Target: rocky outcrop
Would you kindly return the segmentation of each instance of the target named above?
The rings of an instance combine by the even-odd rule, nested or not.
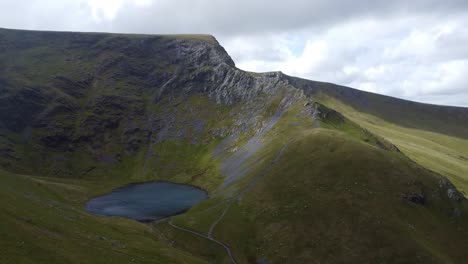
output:
[[[449,199],[454,202],[460,202],[465,199],[462,193],[459,192],[453,184],[444,177],[439,180],[439,186],[446,194],[448,198]]]
[[[468,127],[460,124],[468,124],[468,108],[427,104],[409,101],[373,93],[363,91],[330,83],[321,82],[308,80],[290,76],[285,76],[285,79],[293,86],[304,91],[305,96],[325,95],[340,101],[359,111],[370,114],[400,126],[435,132],[468,139]],[[420,117],[429,117],[430,121],[426,118]]]
[[[321,121],[325,121],[333,122],[337,124],[341,124],[344,123],[346,118],[340,113],[321,104],[317,102],[312,101],[308,101],[304,106],[305,108],[304,112],[311,116],[313,120],[317,122],[317,123]]]
[[[403,201],[407,201],[412,203],[421,205],[425,205],[426,201],[426,197],[425,197],[424,193],[420,192],[410,192],[406,193],[402,193],[402,195],[401,196]]]
[[[176,71],[173,76],[166,82],[162,86],[154,98],[155,103],[165,96],[174,96],[182,91],[188,93],[205,93],[219,104],[231,105],[241,102],[246,103],[250,102],[262,94],[272,95],[276,93],[278,88],[288,85],[282,78],[282,73],[276,72],[257,74],[243,71],[234,67],[224,62],[214,66],[197,66],[195,70],[191,72],[186,72],[186,70]]]
[[[424,206],[427,202],[427,198],[425,193],[425,189],[427,189],[423,184],[422,182],[418,181],[412,181],[407,183],[407,189],[405,192],[401,193],[401,197],[404,202],[409,202],[415,204]]]
[[[45,109],[49,100],[47,90],[47,88],[38,86],[28,87],[29,86],[16,87],[12,84],[9,84],[3,88],[5,92],[0,97],[0,118],[1,126],[13,132],[19,133],[28,126],[32,124],[36,115]]]

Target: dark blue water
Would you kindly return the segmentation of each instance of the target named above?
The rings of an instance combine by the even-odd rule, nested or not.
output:
[[[152,183],[133,184],[116,189],[110,193],[90,200],[86,205],[86,210],[91,213],[106,216],[118,216],[132,219],[143,222],[148,222],[155,221],[170,216],[176,215],[185,212],[194,205],[208,197],[206,192],[198,188],[188,185],[177,184],[166,182],[150,182]]]

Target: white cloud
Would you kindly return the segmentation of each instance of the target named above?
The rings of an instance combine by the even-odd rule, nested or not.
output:
[[[136,6],[141,7],[145,7],[149,6],[154,2],[151,0],[136,0],[134,1]]]
[[[308,74],[320,71],[320,67],[325,61],[329,57],[328,50],[328,43],[323,40],[313,40],[315,41],[307,40],[306,44],[302,53],[298,56],[290,55],[290,58],[288,60],[281,64],[281,70],[292,75],[306,76]]]
[[[460,54],[468,54],[468,46],[462,47],[453,38],[468,38],[467,32],[462,25],[468,24],[468,17],[461,16],[441,22],[425,17],[396,18],[391,20],[364,19],[336,25],[325,30],[318,31],[313,28],[304,29],[296,33],[306,38],[297,40],[306,43],[301,53],[293,52],[294,44],[285,40],[277,41],[284,44],[281,59],[273,62],[261,59],[262,52],[244,52],[240,54],[234,53],[234,59],[239,61],[238,66],[251,71],[264,71],[281,70],[290,75],[316,80],[332,82],[365,90],[412,100],[419,100],[430,103],[447,103],[468,106],[468,57]],[[452,46],[458,55],[454,56],[449,50]],[[227,50],[235,49],[228,40]],[[276,52],[267,47],[263,53]],[[244,43],[244,47],[257,45],[253,43]],[[256,54],[256,59],[252,59],[248,54]],[[287,38],[291,35],[283,35],[282,38]],[[275,50],[282,50],[278,46]]]
[[[88,4],[91,8],[92,16],[97,22],[101,22],[103,20],[110,20],[114,19],[117,14],[117,13],[122,6],[123,2],[122,0],[88,0]]]

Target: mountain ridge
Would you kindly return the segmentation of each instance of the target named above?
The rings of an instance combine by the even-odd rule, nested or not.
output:
[[[214,35],[208,34],[150,34],[128,33],[93,32],[69,31],[51,31],[39,30],[16,29],[0,28],[1,31],[8,32],[43,34],[45,33],[55,35],[69,34],[73,35],[96,35],[109,36],[132,37],[150,38],[161,37],[178,39],[176,38],[205,41],[220,47],[226,55],[230,57],[219,42]],[[337,86],[341,88],[347,88],[359,91],[365,93],[367,93],[395,99],[410,103],[432,106],[437,106],[458,109],[468,109],[466,106],[455,106],[438,104],[419,102],[387,95],[371,92],[361,90],[343,85],[336,84],[331,82],[317,81],[299,77],[296,77],[285,74],[280,70],[275,71],[259,72],[255,74],[276,74],[284,76],[286,79],[290,80],[294,79],[299,80],[312,82],[321,84]],[[235,64],[232,58],[225,61],[228,64],[235,67]],[[240,69],[238,70],[245,71]]]
[[[299,79],[279,72],[253,73],[238,69],[229,54],[212,37],[191,35],[164,36],[20,31],[0,29],[0,198],[0,240],[6,251],[0,262],[15,263],[20,258],[26,263],[105,262],[127,263],[135,260],[142,263],[229,263],[234,259],[239,263],[311,263],[364,263],[387,262],[456,263],[466,259],[468,240],[467,212],[468,170],[467,109],[427,105],[374,94],[331,84]],[[158,180],[195,185],[208,191],[210,198],[171,220],[147,225],[118,218],[108,218],[86,214],[84,205],[88,199],[129,183]],[[219,243],[228,247],[234,258],[229,258]],[[10,243],[16,237],[19,243]]]

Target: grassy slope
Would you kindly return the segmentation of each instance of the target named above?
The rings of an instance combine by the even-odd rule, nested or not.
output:
[[[110,260],[117,263],[131,263],[132,259],[139,263],[203,263],[214,258],[217,254],[222,259],[224,251],[220,248],[209,243],[200,248],[199,252],[206,252],[203,260],[192,257],[186,252],[172,248],[171,242],[158,230],[164,227],[150,228],[136,222],[117,218],[110,219],[91,216],[84,212],[84,204],[90,198],[131,182],[148,181],[161,179],[177,182],[194,184],[208,190],[215,188],[222,180],[218,172],[218,163],[210,157],[218,141],[196,143],[186,140],[166,140],[147,146],[152,148],[152,155],[148,156],[148,148],[141,149],[138,153],[127,157],[119,164],[97,163],[95,158],[77,153],[69,157],[81,167],[94,166],[95,170],[79,179],[48,178],[22,176],[5,172],[0,172],[0,190],[2,211],[0,215],[1,233],[0,241],[5,244],[6,253],[1,255],[0,263],[64,263],[106,263]],[[190,119],[193,114],[207,121],[208,128],[216,127],[225,124],[214,120],[230,113],[214,106],[213,102],[203,97],[194,96],[186,99],[174,100],[170,104],[182,105],[173,108],[169,105],[159,106],[166,111],[171,111]],[[206,129],[203,134],[197,136],[203,140],[210,137]],[[108,148],[109,153],[120,150],[118,145]],[[42,164],[48,170],[54,170],[54,164]],[[54,155],[70,154],[58,152]],[[191,238],[196,241],[201,239]]]
[[[243,252],[246,260],[255,256],[264,256],[273,262],[308,263],[313,261],[329,263],[356,262],[453,262],[458,263],[466,256],[463,249],[468,245],[466,240],[467,230],[465,218],[454,221],[450,218],[451,204],[443,191],[437,191],[437,180],[424,170],[415,166],[399,155],[378,149],[354,140],[342,133],[319,129],[310,132],[291,143],[281,160],[259,185],[250,192],[226,217],[215,234],[239,248],[237,252]],[[422,184],[428,193],[434,192],[426,207],[403,203],[401,199],[401,193],[412,190],[414,182]],[[238,230],[255,230],[255,242],[249,241],[252,237],[247,233]],[[241,223],[250,228],[238,228]],[[237,231],[233,238],[233,229]]]
[[[322,128],[313,128],[311,118],[300,114],[302,102],[287,113],[267,136],[272,141],[255,156],[256,162],[249,177],[243,182],[238,183],[239,190],[256,176],[262,174],[284,145],[290,142],[283,155],[262,180],[240,199],[232,204],[226,215],[215,230],[214,237],[230,245],[239,263],[254,263],[264,257],[270,263],[421,263],[458,263],[467,257],[464,248],[468,246],[466,216],[454,219],[451,215],[455,207],[465,212],[467,203],[458,204],[447,199],[446,190],[439,187],[439,177],[414,163],[400,153],[379,148],[351,123],[337,125],[334,121],[321,123]],[[194,207],[189,213],[175,218],[177,224],[206,234],[210,225],[221,213],[224,206],[209,210],[224,199],[222,195]],[[201,241],[197,244],[190,243],[192,235],[165,228],[166,235],[177,241],[178,246],[195,254],[207,255],[199,251],[200,245],[207,245],[209,241]],[[401,201],[402,193],[423,190],[427,198],[427,204],[423,206]]]
[[[292,85],[296,87],[304,90],[305,94],[315,97],[321,94],[326,94],[356,109],[395,124],[402,127],[413,128],[452,136],[460,138],[468,139],[468,108],[448,106],[435,105],[413,102],[392,97],[363,91],[330,83],[319,82],[286,76]]]
[[[264,256],[270,263],[345,262],[458,262],[465,257],[463,248],[467,247],[465,217],[456,219],[449,217],[454,206],[464,210],[465,205],[453,204],[446,199],[446,192],[437,189],[437,177],[408,161],[403,155],[377,148],[375,140],[351,123],[322,122],[321,128],[314,128],[311,118],[302,114],[302,101],[287,113],[267,136],[266,140],[273,140],[257,156],[250,176],[238,184],[239,189],[269,165],[284,144],[293,138],[283,156],[270,173],[239,201],[232,205],[226,216],[215,230],[214,236],[230,245],[239,263],[255,262]],[[176,162],[151,177],[136,173],[134,178],[116,177],[103,177],[100,181],[55,179],[26,177],[2,173],[2,207],[6,213],[2,215],[2,241],[15,241],[19,244],[6,243],[5,261],[13,261],[24,255],[24,263],[41,261],[56,262],[105,262],[110,259],[114,262],[127,263],[134,258],[141,262],[150,261],[196,263],[200,261],[229,263],[224,250],[211,242],[174,229],[164,223],[156,225],[153,229],[130,221],[89,216],[81,210],[87,198],[130,181],[154,179],[164,174],[174,174],[175,181],[190,182],[191,177],[207,169],[216,171],[216,164],[209,159],[215,145],[203,147],[196,144],[169,141],[156,145],[163,164],[166,159]],[[187,214],[175,218],[177,224],[205,233],[224,207],[203,211],[222,200],[222,195],[195,207]],[[419,184],[423,185],[426,192],[431,194],[426,207],[401,202],[401,193],[418,188]],[[209,176],[196,185],[216,185]],[[39,239],[36,234],[44,234]]]
[[[163,179],[178,182],[194,184],[210,191],[222,181],[217,162],[211,159],[211,153],[218,142],[212,131],[232,126],[233,113],[238,115],[237,106],[221,106],[203,95],[195,94],[163,97],[155,105],[153,97],[158,88],[149,89],[132,74],[128,74],[121,66],[103,70],[96,69],[110,61],[123,57],[130,66],[142,70],[156,62],[154,71],[160,75],[173,73],[175,67],[168,62],[164,52],[148,58],[131,49],[146,39],[153,40],[164,39],[154,48],[167,49],[165,42],[174,39],[186,39],[216,43],[213,37],[201,35],[142,36],[135,35],[32,32],[0,29],[0,44],[10,52],[0,53],[0,81],[6,81],[5,92],[0,97],[10,104],[0,108],[8,110],[32,108],[26,112],[2,113],[1,121],[19,127],[14,132],[4,129],[0,130],[0,151],[12,149],[14,157],[1,165],[12,171],[63,179],[41,178],[41,184],[37,184],[37,177],[20,178],[16,183],[14,174],[2,173],[0,195],[5,196],[1,204],[0,219],[2,223],[1,243],[9,243],[15,236],[21,245],[11,244],[4,255],[6,261],[15,262],[24,254],[23,262],[74,262],[89,263],[113,261],[127,263],[136,255],[139,262],[183,262],[187,260],[198,261],[168,246],[164,240],[155,238],[157,234],[137,223],[120,219],[106,219],[87,215],[83,209],[87,199],[128,183]],[[144,128],[156,118],[173,118],[164,139],[157,142],[149,142],[133,153],[126,152],[121,136],[132,121]],[[89,137],[98,144],[82,143],[75,146],[73,150],[47,147],[36,139],[45,135],[62,135],[74,129],[71,140]],[[73,81],[80,81],[96,71],[101,72],[88,87],[82,90],[77,87],[58,88],[51,84],[56,76],[65,76]],[[40,112],[49,112],[54,110],[47,121],[47,127],[34,128],[29,137],[22,135],[24,128],[34,123],[33,116]],[[80,226],[63,219],[60,209],[51,208],[45,203],[59,199],[63,207],[79,217]],[[115,130],[109,130],[102,126],[86,126],[87,121],[105,124],[116,120],[121,120]],[[61,240],[46,237],[35,237],[35,233],[51,233],[56,227]],[[125,249],[116,248],[131,256],[118,259],[120,253],[112,251],[121,244],[125,245]],[[68,181],[78,186],[77,190],[68,192]],[[47,180],[67,182],[65,185],[50,185]],[[78,110],[60,112],[70,105],[76,106]],[[17,105],[8,96],[19,99],[24,105]],[[33,198],[22,197],[20,193],[31,193]],[[142,116],[141,109],[146,109],[149,116]],[[208,252],[217,252],[218,248],[211,249],[208,244]],[[137,134],[135,140],[145,140]],[[16,190],[7,192],[13,185]],[[107,157],[107,161],[102,161],[100,157]],[[30,204],[31,199],[39,201]],[[203,125],[191,125],[197,122]]]
[[[413,160],[425,167],[449,178],[457,187],[461,191],[466,195],[468,192],[468,140],[466,139],[428,131],[400,126],[369,114],[355,109],[331,97],[322,94],[318,97],[320,101],[342,113],[347,117],[353,121],[375,133],[384,137],[395,145]]]
[[[0,246],[2,250],[0,257],[0,263],[134,263],[204,263],[204,262],[169,246],[161,235],[149,227],[139,223],[123,219],[98,217],[86,214],[83,210],[83,205],[85,201],[92,193],[97,192],[102,183],[89,181],[42,178],[11,174],[0,170],[0,206],[2,210],[0,217]]]
[[[213,189],[223,180],[217,169],[218,163],[211,158],[211,153],[220,140],[214,140],[210,132],[212,130],[232,122],[229,116],[230,112],[224,107],[218,106],[211,100],[203,96],[195,95],[190,97],[173,99],[169,102],[161,102],[154,111],[161,111],[161,117],[167,112],[177,115],[179,119],[174,123],[172,129],[186,129],[187,124],[196,119],[204,122],[203,132],[188,131],[190,139],[166,139],[159,142],[151,143],[132,154],[126,154],[120,142],[113,140],[97,152],[114,158],[117,154],[124,153],[120,162],[100,162],[95,155],[90,154],[95,151],[89,147],[85,147],[79,151],[74,152],[57,150],[53,151],[46,149],[39,144],[35,145],[31,143],[16,146],[16,151],[22,159],[19,164],[24,165],[17,170],[33,171],[38,168],[37,174],[41,176],[48,176],[90,179],[108,182],[106,190],[120,184],[135,182],[157,180],[169,180],[175,182],[195,184],[207,190]],[[56,162],[49,157],[61,157],[67,160],[67,163]],[[87,168],[93,169],[84,174]],[[47,153],[47,156],[41,157],[43,153]],[[220,118],[223,122],[217,122]]]

